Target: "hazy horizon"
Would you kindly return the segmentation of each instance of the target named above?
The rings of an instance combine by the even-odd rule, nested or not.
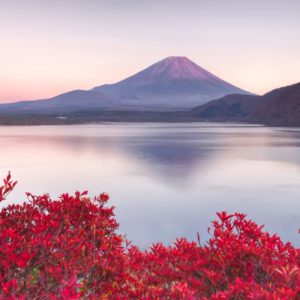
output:
[[[139,1],[135,0],[121,1],[113,0],[109,1],[95,0],[82,1],[72,0],[56,0],[49,2],[33,0],[24,1],[18,0],[5,1],[0,0],[0,21],[3,43],[0,50],[0,85],[0,102],[46,98],[75,89],[88,89],[103,84],[117,82],[168,56],[185,56],[210,72],[236,86],[254,93],[263,94],[275,88],[295,83],[300,81],[300,41],[297,37],[300,25],[298,14],[300,10],[300,3],[295,0],[284,1],[274,0],[244,2],[231,0],[225,2],[193,0],[184,1]]]

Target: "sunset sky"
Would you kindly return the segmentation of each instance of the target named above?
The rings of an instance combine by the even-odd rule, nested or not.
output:
[[[5,102],[26,99],[38,99],[52,96],[74,89],[88,89],[106,83],[113,83],[131,75],[157,61],[169,56],[186,56],[201,66],[225,80],[241,88],[260,94],[264,93],[274,88],[298,82],[300,81],[300,0],[253,0],[249,1],[233,0],[100,0],[0,0],[0,28],[1,36],[0,59],[0,102]]]

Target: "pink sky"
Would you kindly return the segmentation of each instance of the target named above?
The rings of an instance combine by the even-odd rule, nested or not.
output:
[[[55,0],[47,2],[32,0],[10,0],[1,4],[0,15],[1,44],[0,51],[0,102],[6,102],[27,99],[36,99],[50,97],[72,89],[88,89],[102,84],[115,82],[125,78],[159,60],[171,55],[186,56],[212,73],[241,88],[260,94],[275,88],[300,81],[300,41],[299,37],[300,20],[298,14],[300,10],[300,1],[292,0],[240,1],[236,0],[216,1],[187,0],[143,1],[138,0],[118,1],[91,0],[87,1],[71,0]]]

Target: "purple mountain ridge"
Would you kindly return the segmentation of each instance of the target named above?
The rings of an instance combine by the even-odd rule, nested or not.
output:
[[[261,96],[249,95],[234,95],[234,94],[225,96],[194,108],[191,111],[191,115],[202,120],[207,120],[216,122],[221,121],[247,122],[250,123],[265,124],[275,126],[300,126],[300,81],[298,83],[275,89]]]
[[[204,69],[185,57],[174,57],[166,58],[156,63],[128,78],[113,84],[108,84],[96,87],[90,90],[74,90],[51,98],[32,101],[21,101],[13,103],[4,104],[0,104],[0,113],[40,113],[44,114],[55,113],[65,113],[92,110],[110,110],[119,111],[123,110],[156,111],[164,111],[187,110],[215,99],[231,94],[251,94],[221,79]]]

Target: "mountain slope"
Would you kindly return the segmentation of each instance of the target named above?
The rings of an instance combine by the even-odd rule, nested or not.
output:
[[[191,116],[201,119],[216,121],[236,121],[251,122],[271,125],[286,126],[300,126],[300,82],[292,85],[274,90],[262,96],[244,95],[228,95],[226,96],[195,108],[190,111]]]
[[[111,97],[100,92],[89,91],[79,90],[75,90],[50,98],[31,101],[23,101],[11,103],[4,104],[0,104],[0,113],[3,114],[7,113],[11,114],[20,113],[24,114],[29,113],[42,114],[65,113],[69,113],[82,110],[83,109],[87,110],[92,109],[110,109],[114,100]]]
[[[186,109],[206,102],[213,99],[232,93],[249,94],[249,93],[230,84],[212,74],[185,57],[169,57],[158,62],[130,77],[117,83],[108,85],[104,85],[94,88],[93,91],[100,91],[117,99],[120,106],[129,105],[141,108],[170,109]]]

